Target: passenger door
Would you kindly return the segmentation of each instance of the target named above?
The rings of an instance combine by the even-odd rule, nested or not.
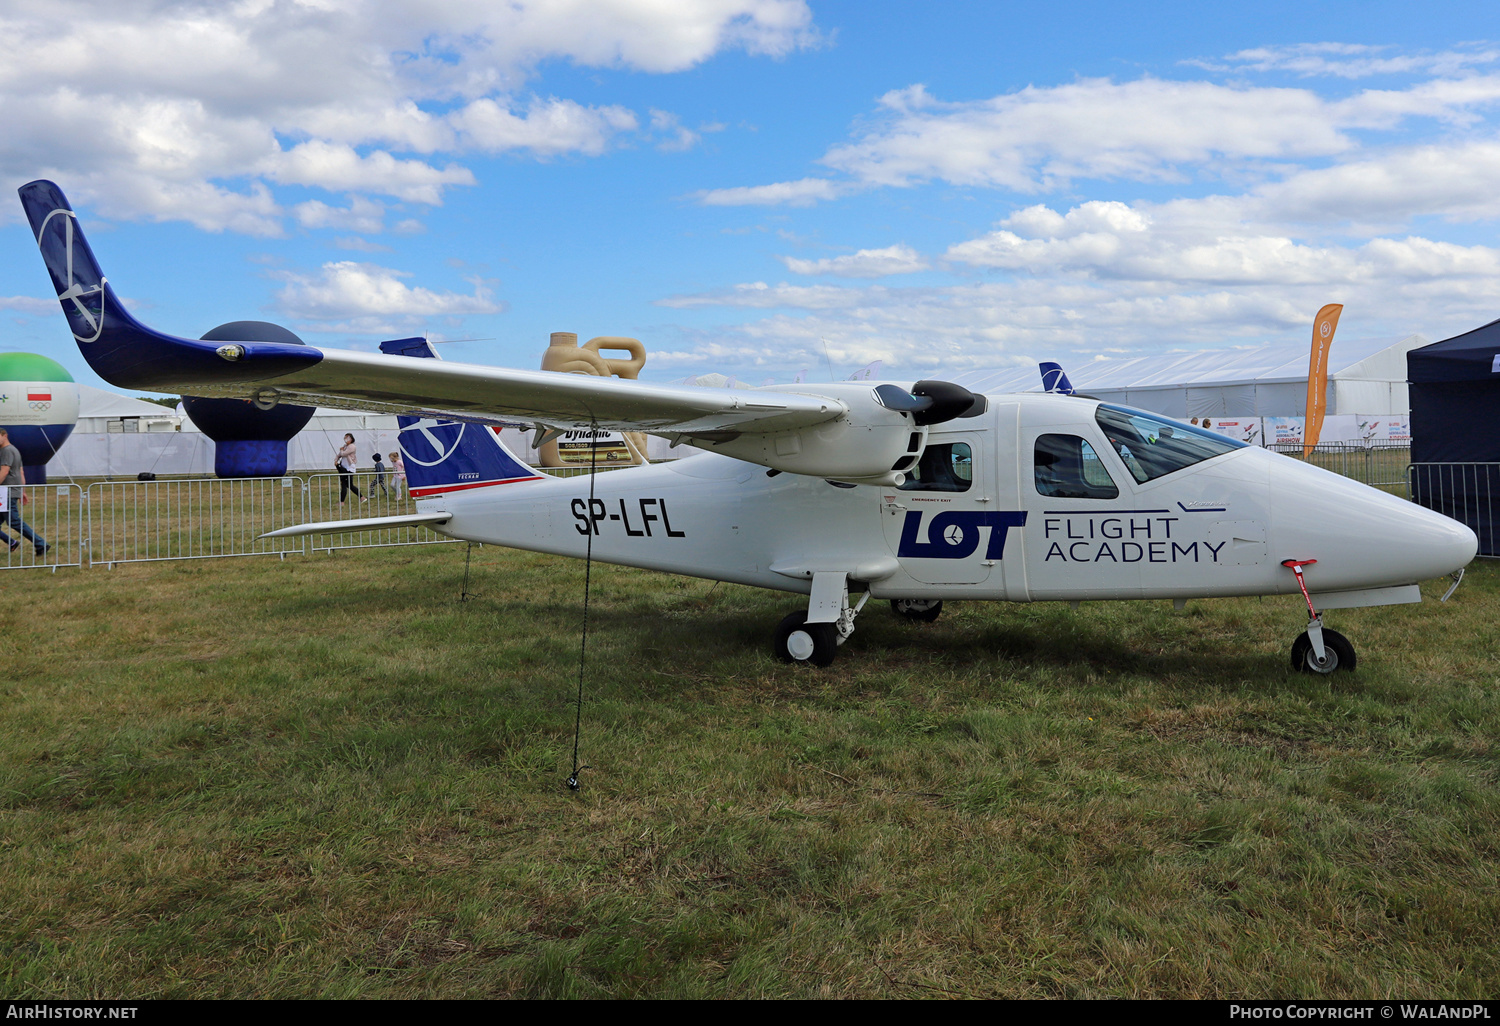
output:
[[[977,431],[930,433],[924,454],[905,484],[897,488],[881,488],[882,516],[886,540],[908,574],[920,582],[935,584],[977,584],[985,581],[1000,558],[1004,533],[1019,514],[997,509],[993,455],[987,451],[988,433]]]

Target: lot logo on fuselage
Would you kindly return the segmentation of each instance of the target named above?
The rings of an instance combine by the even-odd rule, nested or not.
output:
[[[990,534],[984,557],[993,560],[1002,559],[1009,527],[1024,527],[1027,515],[1025,511],[954,511],[935,514],[927,525],[927,541],[919,540],[923,512],[910,511],[905,515],[897,557],[959,559],[973,555],[979,547],[981,527],[989,527]]]

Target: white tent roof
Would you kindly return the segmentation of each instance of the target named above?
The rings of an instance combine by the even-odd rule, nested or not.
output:
[[[179,415],[172,408],[117,394],[83,384],[77,384],[80,396],[79,418],[159,417],[170,418]]]
[[[1310,349],[1307,343],[1278,343],[1136,357],[1097,360],[1064,368],[1075,387],[1083,391],[1218,386],[1306,382]],[[1401,337],[1350,340],[1336,339],[1330,354],[1330,378],[1406,382],[1405,354],[1408,350],[1429,344],[1419,333]],[[1035,365],[1002,370],[969,372],[953,379],[973,390],[993,393],[1041,390],[1040,374]]]

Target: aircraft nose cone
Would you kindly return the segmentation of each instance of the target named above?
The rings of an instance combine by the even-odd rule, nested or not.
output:
[[[1359,553],[1364,573],[1388,579],[1391,583],[1423,581],[1441,577],[1467,565],[1477,555],[1478,539],[1474,532],[1462,523],[1410,502],[1393,498],[1391,505],[1384,510],[1387,515],[1376,522],[1371,517],[1362,524],[1344,523],[1350,530],[1343,542],[1348,556],[1350,544]]]
[[[1286,461],[1271,464],[1273,483],[1279,484],[1277,508],[1278,537],[1277,558],[1314,558],[1319,561],[1306,571],[1309,587],[1319,592],[1397,586],[1435,579],[1467,565],[1478,551],[1477,535],[1463,524],[1410,501],[1318,469]]]
[[[1465,525],[1439,514],[1433,513],[1434,522],[1427,526],[1413,543],[1425,565],[1430,566],[1433,571],[1426,576],[1434,577],[1449,573],[1467,565],[1477,554],[1478,541],[1476,533]]]

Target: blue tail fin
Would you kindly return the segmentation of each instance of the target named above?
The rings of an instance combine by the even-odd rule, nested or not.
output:
[[[1044,392],[1065,394],[1070,395],[1075,394],[1075,389],[1067,377],[1063,369],[1059,363],[1047,361],[1039,363]]]
[[[496,485],[541,480],[542,476],[518,460],[498,441],[498,429],[480,424],[398,416],[398,439],[406,469],[409,491],[415,498],[427,498],[454,492]],[[385,354],[421,358],[439,358],[429,342],[423,337],[383,341],[379,347]]]
[[[187,380],[223,382],[227,385],[288,373],[318,362],[323,357],[314,347],[248,341],[240,345],[233,359],[220,355],[221,343],[177,338],[153,330],[136,321],[120,304],[92,252],[62,191],[50,181],[34,181],[19,188],[21,201],[72,332],[87,362],[99,375],[116,386],[161,391],[180,391],[175,382]],[[198,388],[200,395],[212,391]]]

